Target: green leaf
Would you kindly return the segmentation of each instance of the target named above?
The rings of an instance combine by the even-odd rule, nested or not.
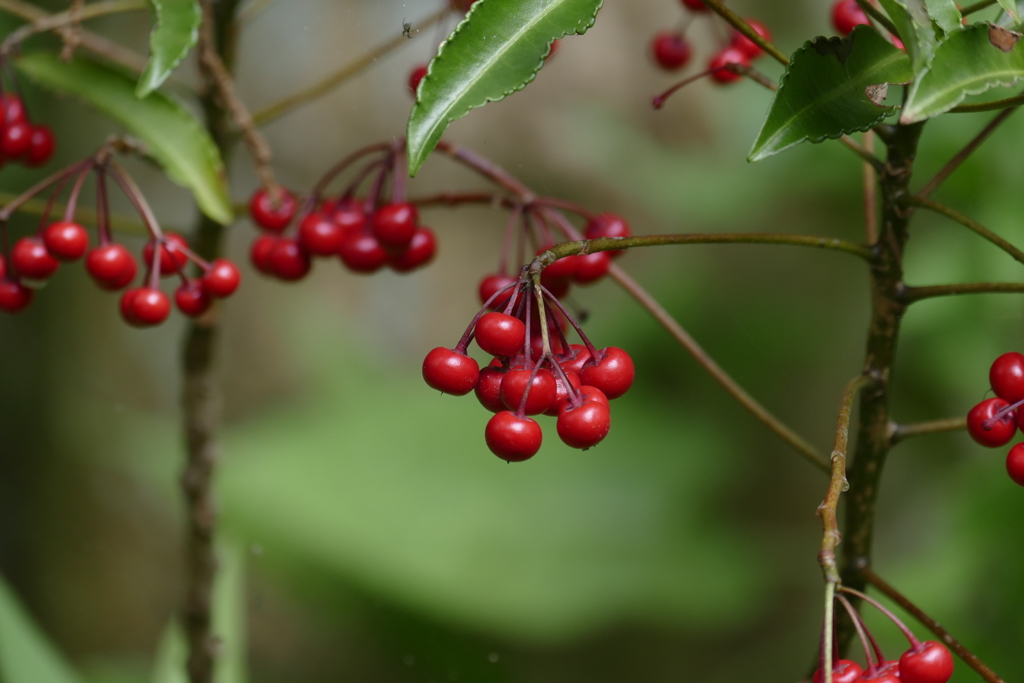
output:
[[[1019,21],[1018,9],[1015,0],[997,0],[999,5],[1012,17],[1014,21]]]
[[[866,95],[866,88],[877,85],[910,81],[912,75],[907,55],[890,44],[871,27],[861,26],[845,38],[819,38],[808,42],[795,52],[782,77],[765,122],[749,156],[749,161],[759,161],[805,141],[817,142],[868,129],[893,112],[896,108],[877,105]]]
[[[165,171],[171,179],[191,190],[200,209],[209,217],[223,224],[231,223],[232,213],[222,161],[216,146],[203,126],[184,106],[164,93],[156,92],[141,101],[134,94],[135,82],[131,75],[109,66],[81,57],[65,64],[55,55],[47,53],[32,53],[19,58],[16,66],[25,75],[42,87],[58,93],[76,96],[117,121],[131,134],[145,143],[148,153]]]
[[[7,683],[80,683],[80,679],[19,603],[12,590],[0,576],[0,681]]]
[[[992,43],[993,38],[1013,39],[1016,35],[994,25],[980,23],[970,25],[963,30],[952,34],[938,46],[930,67],[920,75],[911,88],[900,119],[901,123],[914,123],[942,114],[960,103],[966,96],[985,92],[993,87],[1011,85],[1024,77],[1024,44],[1018,41],[1007,53]]]
[[[141,98],[148,95],[160,86],[185,57],[196,43],[198,39],[198,31],[202,18],[201,9],[197,0],[152,0],[156,16],[156,21],[150,39],[150,57],[145,70],[137,83],[136,95]]]
[[[925,69],[933,56],[937,39],[935,28],[924,4],[924,0],[880,0],[883,7],[889,15],[897,29],[906,47],[915,75]]]
[[[928,15],[941,27],[944,32],[951,33],[962,29],[962,15],[955,1],[956,0],[925,0]]]
[[[409,172],[415,175],[449,124],[467,114],[471,109],[501,100],[531,83],[542,66],[554,40],[570,34],[583,34],[593,25],[604,0],[518,0],[514,3],[495,0],[479,0],[451,35],[441,45],[418,89],[418,99],[412,110],[408,124]]]

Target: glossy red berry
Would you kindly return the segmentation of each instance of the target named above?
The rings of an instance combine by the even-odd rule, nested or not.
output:
[[[198,317],[207,311],[212,303],[212,299],[201,281],[190,280],[180,285],[175,292],[175,302],[179,310],[185,315],[191,317]]]
[[[292,282],[303,279],[311,271],[311,257],[299,244],[295,239],[285,238],[279,238],[270,255],[270,263],[273,274],[281,280]]]
[[[509,462],[519,462],[527,460],[535,455],[541,447],[543,435],[540,426],[532,419],[528,417],[519,417],[508,411],[502,411],[493,416],[489,421],[485,430],[485,440],[492,453]]]
[[[544,414],[552,416],[557,416],[566,403],[569,397],[569,390],[557,372],[552,372],[553,376],[555,377],[556,393],[555,399],[550,407]],[[581,385],[581,381],[579,377],[575,372],[567,371],[563,370],[571,388],[578,390]]]
[[[945,646],[935,641],[926,641],[906,651],[899,659],[899,680],[903,683],[946,683],[952,676],[954,668],[953,656]]]
[[[34,295],[34,291],[20,283],[19,281],[11,279],[0,279],[0,311],[12,314],[18,313],[26,309],[32,302]]]
[[[27,113],[23,102],[18,95],[12,93],[8,93],[0,96],[0,107],[2,107],[3,119],[0,123],[0,125],[27,121]]]
[[[415,233],[418,222],[418,211],[414,205],[407,203],[391,203],[377,210],[372,217],[372,231],[382,248],[391,253],[399,253],[408,247]]]
[[[218,298],[228,297],[236,291],[240,283],[241,277],[238,269],[232,261],[223,258],[219,258],[212,262],[202,278],[202,287],[211,297]]]
[[[171,308],[170,298],[158,289],[144,287],[127,290],[122,297],[121,312],[127,322],[138,327],[145,327],[158,325],[168,318]]]
[[[1006,461],[1006,466],[1007,472],[1013,482],[1024,487],[1024,443],[1020,443],[1012,447],[1008,453]]]
[[[23,159],[25,164],[30,167],[35,167],[43,165],[52,157],[55,147],[55,139],[52,131],[47,125],[34,125],[32,129],[30,137],[30,146]]]
[[[133,255],[121,244],[113,243],[99,246],[90,251],[86,257],[85,266],[88,273],[100,287],[110,290],[120,289],[130,283],[137,273],[137,264]]]
[[[17,158],[29,152],[31,145],[32,126],[28,123],[23,121],[7,124],[0,132],[0,151],[6,158]]]
[[[88,233],[84,227],[74,222],[68,221],[59,221],[49,225],[43,232],[43,241],[50,254],[59,261],[69,262],[74,261],[82,257],[88,249]]]
[[[587,239],[610,238],[624,238],[632,236],[632,232],[627,222],[619,214],[605,213],[596,216],[586,224],[584,235]],[[612,258],[616,258],[624,254],[624,250],[605,252]]]
[[[707,5],[701,0],[681,0],[682,4],[688,9],[695,12],[704,12],[708,10]]]
[[[410,73],[408,79],[408,86],[414,97],[416,96],[419,84],[427,74],[427,65],[422,65],[422,64],[415,67]]]
[[[989,375],[990,385],[997,396],[1013,403],[1024,399],[1024,354],[1016,352],[1010,352],[1001,355],[992,364]]]
[[[709,62],[708,67],[712,79],[718,83],[723,84],[731,83],[741,79],[743,76],[726,68],[730,64],[735,64],[750,67],[749,60],[745,53],[733,47],[728,47],[713,56]]]
[[[692,47],[682,34],[672,31],[663,31],[654,35],[651,41],[651,53],[657,65],[666,70],[678,70],[687,64],[692,56]]]
[[[999,398],[990,398],[981,402],[971,409],[967,417],[967,428],[970,435],[977,443],[989,447],[998,447],[1004,445],[1013,439],[1017,428],[1015,411],[1011,411],[986,429],[986,422],[1002,409],[1010,405],[1006,400]]]
[[[852,32],[856,26],[869,24],[868,18],[855,0],[837,0],[833,5],[831,14],[833,26],[840,35],[845,36]]]
[[[564,443],[572,448],[587,449],[596,445],[606,437],[610,428],[610,412],[608,406],[597,402],[587,402],[575,408],[565,405],[559,412],[556,426],[559,436]]]
[[[460,396],[467,394],[475,389],[480,373],[479,366],[473,358],[448,348],[438,347],[429,352],[423,362],[422,371],[424,379],[429,386],[444,393]]]
[[[396,255],[389,256],[388,263],[393,270],[400,273],[406,273],[425,266],[431,262],[436,254],[436,236],[430,228],[421,226],[416,229],[412,240],[406,250]]]
[[[349,202],[339,202],[331,213],[331,218],[346,236],[350,233],[363,231],[366,226],[366,217],[361,208],[354,204]]]
[[[6,278],[7,274],[6,262],[2,254],[0,254],[0,279]]]
[[[598,355],[585,365],[581,374],[581,378],[584,383],[598,388],[610,399],[615,399],[626,393],[633,383],[635,376],[635,369],[631,358],[628,353],[618,347],[608,347],[598,351]]]
[[[568,256],[558,259],[543,269],[542,274],[543,278],[550,281],[571,279],[576,273],[578,256]],[[545,249],[538,250],[538,255],[547,250]]]
[[[345,235],[345,231],[331,218],[320,212],[311,212],[303,218],[299,225],[298,240],[302,247],[311,254],[317,256],[332,256],[336,254]]]
[[[867,669],[862,673],[860,678],[856,679],[858,683],[862,682],[869,683],[902,683],[899,673],[898,662],[892,661],[888,661]]]
[[[503,357],[512,357],[523,352],[526,339],[526,331],[525,324],[520,320],[510,315],[498,312],[490,312],[483,315],[478,321],[475,328],[476,340],[481,349],[494,356]]]
[[[556,397],[556,388],[554,378],[551,372],[546,369],[539,370],[534,377],[531,386],[530,381],[532,370],[521,367],[509,370],[501,381],[500,395],[503,403],[510,410],[518,411],[521,405],[528,385],[530,389],[523,412],[527,415],[538,415],[549,409]]]
[[[496,274],[484,276],[477,289],[481,304],[485,304],[496,294],[504,288],[515,283],[517,279],[506,275]],[[511,297],[514,290],[509,289],[506,293],[491,303],[490,306],[493,310],[503,309]]]
[[[250,260],[254,267],[260,272],[266,275],[275,275],[271,258],[274,250],[280,238],[274,235],[261,235],[254,240],[250,248]]]
[[[853,661],[841,659],[833,663],[832,669],[833,675],[832,677],[833,683],[856,683],[862,672],[860,665]],[[813,677],[813,683],[824,683],[825,677],[820,670],[816,670]]]
[[[501,368],[489,366],[481,370],[474,391],[479,403],[492,413],[497,413],[506,409],[500,397],[500,385],[505,373]]]
[[[388,254],[382,247],[374,235],[367,233],[349,233],[342,242],[338,253],[341,261],[351,270],[357,273],[369,274],[377,271],[388,262]]]
[[[763,51],[758,45],[742,34],[737,31],[732,34],[731,46],[744,54],[748,59],[752,60],[763,56]],[[768,42],[772,42],[772,35],[768,28],[758,21],[751,19],[745,19],[750,27],[760,36]]]
[[[183,249],[188,249],[188,244],[184,237],[174,232],[165,232],[159,251],[160,263],[160,273],[162,277],[168,277],[176,274],[188,263],[188,257]],[[156,240],[150,239],[143,248],[143,262],[150,268],[153,262]]]
[[[44,280],[50,277],[59,267],[59,262],[51,256],[42,240],[37,237],[26,237],[18,240],[11,251],[10,268],[16,275],[32,280]]]
[[[586,362],[590,359],[591,355],[588,349],[583,344],[570,344],[569,348],[562,357],[559,358],[559,363],[566,372],[570,371],[580,375]]]
[[[607,274],[611,264],[611,257],[608,252],[598,252],[581,256],[577,256],[576,271],[572,280],[578,284],[590,284],[596,282],[601,279]]]
[[[256,224],[266,230],[277,232],[284,230],[292,220],[297,210],[297,201],[291,193],[282,188],[278,197],[273,198],[267,189],[260,188],[251,196],[249,206],[250,214]]]

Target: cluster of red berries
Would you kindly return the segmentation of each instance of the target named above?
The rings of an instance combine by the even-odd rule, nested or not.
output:
[[[540,449],[543,437],[541,427],[531,416],[543,414],[557,417],[556,428],[561,441],[574,448],[589,449],[607,437],[611,422],[609,401],[625,394],[634,382],[635,370],[631,358],[624,350],[614,347],[596,349],[552,294],[541,286],[541,296],[557,313],[546,307],[546,314],[539,315],[533,303],[536,293],[531,284],[521,284],[517,281],[496,292],[473,320],[457,346],[453,348],[436,347],[425,358],[421,372],[428,385],[444,393],[461,396],[473,391],[482,406],[494,414],[485,428],[485,441],[494,454],[509,462],[524,461],[534,456]],[[474,337],[482,350],[495,357],[482,371],[477,362],[465,352]],[[580,334],[583,344],[569,344],[564,337],[561,320],[568,320]],[[556,337],[541,337],[538,349],[530,329],[539,327],[542,316]],[[504,311],[491,310],[491,306],[503,303]]]
[[[989,376],[990,385],[996,397],[983,400],[969,411],[967,418],[967,429],[972,438],[981,445],[994,448],[1003,446],[1012,441],[1019,427],[1024,431],[1024,411],[1017,410],[1024,404],[1024,353],[1010,352],[998,357],[991,366]],[[1011,479],[1019,485],[1024,486],[1024,441],[1013,446],[1007,454],[1006,469]]]
[[[718,83],[725,84],[741,79],[741,75],[729,69],[727,65],[734,64],[749,67],[752,61],[764,55],[762,49],[745,36],[730,27],[730,40],[709,58],[706,74]],[[651,55],[658,66],[669,71],[675,71],[683,68],[690,62],[693,52],[691,44],[686,38],[683,31],[673,30],[667,30],[656,33],[652,38],[650,44]],[[684,7],[695,13],[708,13],[708,7],[700,0],[681,0]],[[765,40],[771,41],[772,37],[768,28],[756,20],[746,19],[747,23]]]
[[[880,647],[861,616],[841,593],[837,597],[852,618],[863,647],[866,667],[862,667],[855,661],[834,657],[832,665],[832,683],[947,683],[953,674],[954,664],[952,655],[945,646],[935,641],[919,641],[912,632],[890,611],[876,601],[858,591],[841,587],[840,592],[855,595],[878,609],[894,623],[908,639],[910,646],[897,660],[887,660]],[[820,667],[813,675],[813,683],[824,683],[825,678]]]
[[[51,129],[45,125],[34,125],[29,119],[26,108],[20,97],[12,93],[2,93],[0,97],[0,115],[2,115],[2,127],[0,127],[0,166],[10,162],[19,161],[29,167],[41,166],[49,160],[55,150],[55,140]]]

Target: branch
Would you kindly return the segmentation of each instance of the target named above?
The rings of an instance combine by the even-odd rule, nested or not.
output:
[[[922,198],[926,198],[960,166],[991,134],[996,128],[1014,112],[1017,108],[1007,108],[999,114],[973,139],[944,166],[915,196]]]
[[[22,42],[29,37],[35,34],[52,30],[76,26],[82,21],[97,17],[146,9],[147,5],[141,0],[101,0],[80,8],[75,5],[67,11],[38,18],[16,30],[6,37],[0,45],[0,56],[6,56]],[[67,32],[69,36],[74,33],[73,29]]]
[[[1007,98],[978,103],[962,104],[950,109],[948,113],[972,113],[1004,109],[1019,106],[1024,104],[1024,93]]]
[[[868,246],[873,245],[878,241],[878,212],[876,187],[877,183],[877,167],[865,158],[862,175],[865,217],[865,240]],[[863,134],[863,148],[874,157],[874,141],[875,133],[869,130]]]
[[[838,139],[847,147],[856,153],[867,163],[872,167],[875,172],[880,173],[884,170],[884,163],[867,149],[859,144],[847,134]]]
[[[987,683],[1005,683],[1002,679],[989,668],[975,655],[957,640],[936,621],[876,574],[867,565],[859,570],[860,575],[869,583],[896,603],[920,622],[933,633],[968,665],[978,673]]]
[[[861,375],[848,382],[845,388],[839,409],[834,446],[830,457],[831,463],[831,475],[825,498],[818,508],[817,513],[822,518],[823,536],[818,556],[827,584],[840,584],[841,580],[837,564],[835,551],[841,539],[838,523],[837,512],[840,495],[850,487],[846,478],[846,463],[851,415],[853,402],[858,392],[873,381],[870,376]]]
[[[1014,246],[1006,240],[975,221],[946,206],[930,200],[915,196],[904,196],[901,201],[903,204],[920,207],[943,215],[971,230],[1000,248],[1019,262],[1024,263],[1024,252]]]
[[[252,118],[257,125],[263,126],[299,107],[326,94],[334,88],[371,65],[382,57],[406,43],[407,37],[401,34],[379,45],[360,57],[339,69],[318,82],[292,95],[286,97],[257,112]],[[426,18],[413,33],[418,33],[444,19],[451,12],[446,8]]]
[[[899,33],[895,26],[889,18],[879,10],[872,5],[868,0],[855,0],[859,7],[869,16],[881,25],[893,36],[900,37]]]
[[[891,424],[890,432],[890,442],[893,446],[906,438],[930,434],[962,430],[966,428],[966,417],[958,417],[904,425]]]
[[[981,10],[991,6],[997,2],[997,0],[980,0],[980,1],[965,7],[961,10],[962,17],[970,14]]]
[[[730,24],[738,31],[783,65],[787,65],[790,61],[778,48],[766,40],[749,25],[744,19],[727,7],[719,0],[703,0],[704,4]]]
[[[1019,293],[1024,292],[1024,283],[969,283],[967,284],[958,284],[912,287],[905,288],[902,294],[902,300],[908,304],[929,298],[965,294],[990,293]]]

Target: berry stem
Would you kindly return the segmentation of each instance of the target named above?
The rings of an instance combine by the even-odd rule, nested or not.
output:
[[[532,205],[541,208],[548,207],[568,211],[579,216],[588,221],[592,220],[597,217],[593,212],[578,204],[564,199],[544,196],[545,197],[539,197],[533,201]]]
[[[863,648],[866,663],[871,667],[885,660],[880,648],[872,635],[870,641],[870,647],[868,638],[870,633],[867,629],[860,615],[849,601],[841,593],[836,595],[837,600],[843,605],[851,620],[857,632]],[[874,657],[872,654],[872,648],[874,648]]]
[[[80,193],[86,179],[93,166],[91,165],[80,172],[75,181],[70,192],[63,216],[64,221],[69,222],[73,220]]]
[[[823,675],[824,683],[833,683],[833,665],[835,644],[834,639],[834,601],[836,583],[828,582],[825,587],[825,607],[823,633],[823,642],[821,648],[821,671]]]
[[[894,36],[899,37],[899,33],[895,26],[890,19],[876,8],[867,0],[855,0],[858,6],[870,17],[883,27],[887,31]]]
[[[364,165],[348,185],[344,189],[341,195],[342,200],[350,200],[358,193],[358,189],[366,179],[369,176],[376,170],[383,166],[387,163],[387,156]]]
[[[548,290],[544,287],[538,284],[541,290],[548,299],[566,318],[576,331],[587,348],[590,353],[594,363],[598,363],[598,351],[583,331],[581,327],[574,317],[570,314],[557,298]],[[539,284],[539,274],[534,275]]]
[[[782,52],[771,43],[766,40],[741,17],[723,4],[720,0],[703,0],[704,4],[720,16],[742,34],[784,66],[790,61]]]
[[[505,276],[508,272],[508,264],[512,242],[523,211],[523,206],[519,204],[514,205],[506,223],[506,227],[503,236],[498,271],[500,275]]]
[[[357,150],[341,160],[329,169],[320,179],[316,184],[310,194],[317,201],[331,182],[352,164],[364,156],[377,152],[387,152],[391,146],[387,143],[377,143]]]
[[[110,217],[106,181],[106,172],[104,166],[98,166],[95,170],[96,198],[96,222],[99,241],[102,246],[106,246],[113,241],[110,221]]]
[[[525,203],[530,204],[536,199],[536,195],[525,185],[498,165],[456,144],[441,140],[435,149],[489,179],[518,197]]]
[[[394,203],[404,203],[406,198],[407,184],[406,182],[407,176],[403,169],[407,167],[406,156],[406,145],[403,137],[401,144],[396,144],[396,148],[394,152],[391,156],[392,170],[391,176],[392,180],[392,194],[391,201]]]
[[[870,604],[880,611],[896,625],[908,640],[913,648],[917,648],[920,644],[920,642],[909,628],[892,612],[883,605],[866,594],[855,589],[844,586],[840,586],[839,590],[854,596]]]
[[[43,231],[49,223],[51,214],[56,203],[57,199],[64,189],[71,176],[67,176],[56,183],[47,200],[44,208],[40,215],[40,219],[37,231],[37,236],[41,236]]]
[[[114,161],[108,161],[108,167],[114,180],[128,198],[142,219],[145,226],[153,239],[159,241],[163,241],[163,235],[155,216],[134,180]]]
[[[390,174],[393,163],[392,155],[389,154],[387,160],[381,167],[377,173],[369,190],[364,205],[364,211],[368,216],[373,213],[378,206],[381,198],[386,180]]]
[[[499,290],[488,299],[472,320],[456,346],[453,350],[461,354],[465,355],[469,344],[472,340],[475,332],[476,325],[480,318],[490,310],[490,305],[504,293],[510,289],[518,285],[518,282],[506,286]]]
[[[661,109],[669,97],[676,92],[686,86],[701,79],[707,77],[720,69],[709,69],[694,75],[686,78],[678,82],[660,94],[652,98],[652,105],[654,109]]]
[[[532,293],[527,287],[523,293],[525,312],[523,318],[525,326],[524,361],[525,367],[530,368],[532,360],[531,325],[532,301]]]
[[[541,289],[539,274],[534,274],[533,279],[533,294],[535,295],[541,329],[542,347],[542,353],[544,357],[551,357],[551,351],[549,335],[549,326],[547,323],[548,316],[544,303],[544,295]],[[528,335],[527,340],[527,346],[530,346],[530,339]]]
[[[6,221],[25,203],[47,188],[76,174],[93,163],[93,158],[90,158],[73,164],[57,172],[38,183],[16,197],[0,210],[0,221]]]
[[[982,423],[982,428],[986,431],[991,430],[995,425],[999,421],[1022,405],[1024,405],[1024,400],[1022,400],[1006,406],[997,411],[993,416]]]

